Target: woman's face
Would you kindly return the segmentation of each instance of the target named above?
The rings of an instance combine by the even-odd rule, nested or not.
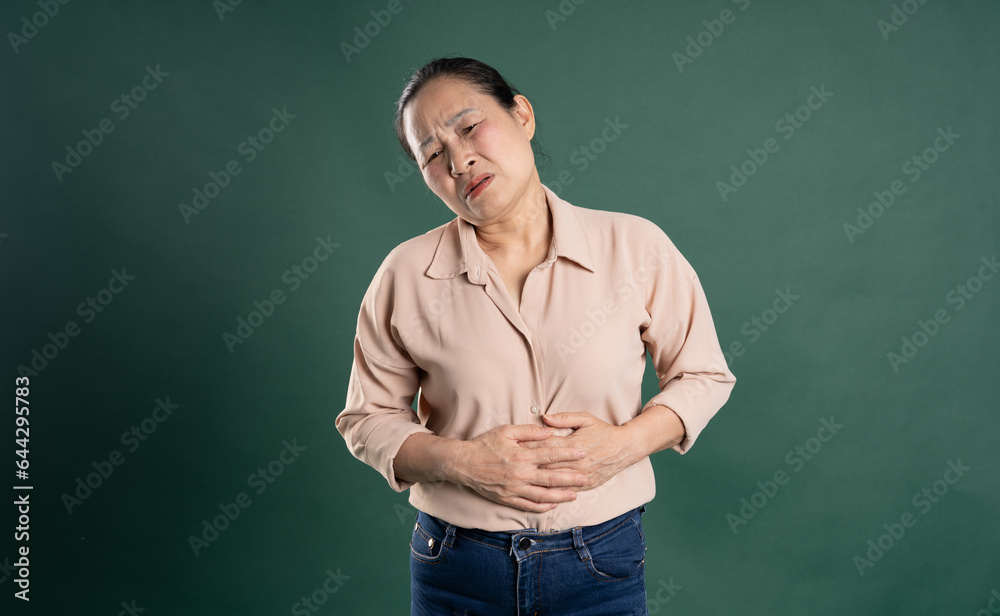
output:
[[[511,114],[491,97],[462,81],[450,78],[438,78],[426,84],[404,110],[404,132],[426,184],[456,215],[478,226],[511,220],[526,203],[534,180],[538,178],[530,143],[535,126],[532,108],[526,98],[520,95],[514,96],[517,106]],[[488,183],[469,194],[469,190],[485,176]]]

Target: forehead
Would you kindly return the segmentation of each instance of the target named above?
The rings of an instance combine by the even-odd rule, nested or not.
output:
[[[426,84],[411,101],[404,113],[404,125],[408,138],[417,145],[434,136],[433,131],[439,128],[451,128],[463,115],[485,110],[494,102],[491,97],[482,93],[475,87],[463,81],[446,78],[438,78]]]

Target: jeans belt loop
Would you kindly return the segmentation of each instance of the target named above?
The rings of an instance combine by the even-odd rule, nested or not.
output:
[[[581,560],[584,562],[591,560],[591,556],[587,547],[583,539],[581,526],[577,526],[572,529],[572,533],[574,546]]]
[[[443,541],[444,545],[450,549],[452,546],[455,538],[456,530],[456,525],[449,523],[447,525],[445,537]]]

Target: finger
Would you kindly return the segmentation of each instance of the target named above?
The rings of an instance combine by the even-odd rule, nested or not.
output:
[[[585,486],[588,482],[588,478],[583,474],[575,470],[563,469],[549,469],[551,470],[540,471],[535,483],[538,485],[544,485],[550,488],[575,488]]]
[[[558,506],[558,503],[539,503],[519,497],[514,497],[507,502],[502,503],[525,511],[537,513],[544,513],[550,511]]]
[[[524,424],[520,425],[508,425],[505,431],[505,436],[510,439],[518,441],[525,441],[542,440],[552,435],[553,431],[551,428],[529,424]]]
[[[563,413],[546,414],[541,416],[547,423],[555,427],[561,427],[576,428],[588,425],[592,422],[593,417],[590,413],[572,412],[561,412]]]
[[[577,461],[568,461],[564,462],[557,462],[538,465],[538,470],[544,470],[569,471],[582,472]]]
[[[572,501],[576,499],[576,492],[570,489],[560,488],[549,488],[536,485],[531,485],[520,491],[525,499],[538,503],[559,503]]]
[[[586,451],[575,447],[539,447],[533,449],[532,461],[535,466],[560,462],[577,461],[586,458]]]
[[[542,440],[523,441],[519,442],[520,446],[531,449],[545,447],[567,447],[568,437],[556,436],[550,436],[549,438]]]

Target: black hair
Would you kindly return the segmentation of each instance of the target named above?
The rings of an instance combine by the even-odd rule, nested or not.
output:
[[[417,70],[410,76],[395,106],[395,127],[397,138],[405,153],[410,159],[416,161],[416,157],[407,143],[403,125],[403,115],[407,106],[423,87],[433,80],[439,78],[451,78],[461,80],[476,88],[486,95],[490,96],[503,108],[512,113],[516,106],[515,95],[522,93],[493,67],[472,58],[460,57],[451,58],[443,57],[432,60]],[[542,150],[536,139],[532,137],[531,144],[536,157],[549,158]]]

